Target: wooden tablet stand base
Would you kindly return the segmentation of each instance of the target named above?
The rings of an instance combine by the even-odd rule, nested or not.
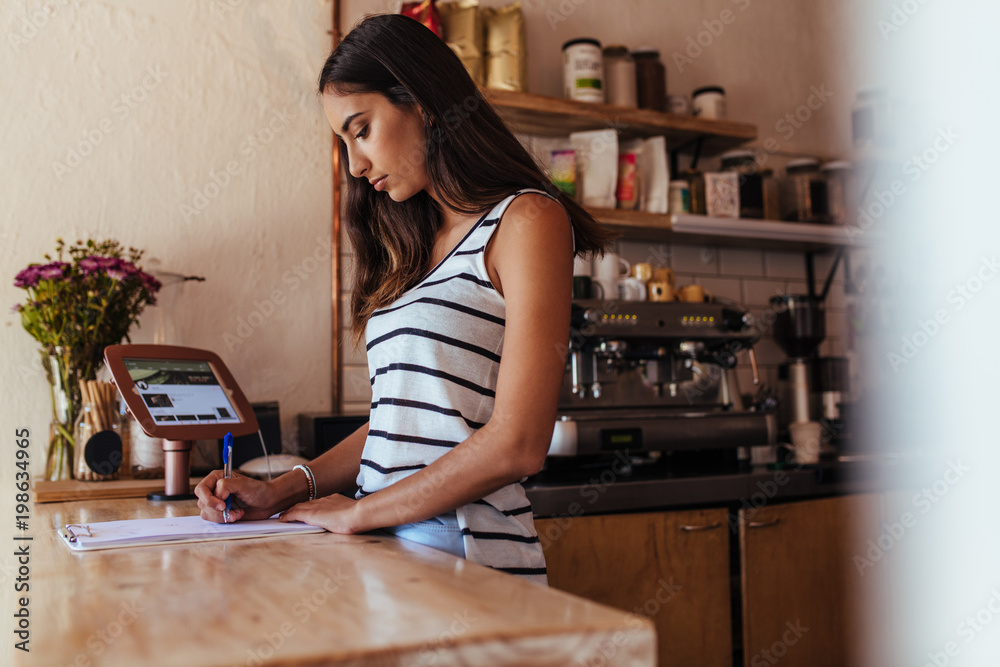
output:
[[[165,465],[165,491],[149,492],[146,499],[158,501],[188,500],[197,498],[190,490],[190,457],[193,441],[187,440],[171,440],[163,439],[163,446]]]

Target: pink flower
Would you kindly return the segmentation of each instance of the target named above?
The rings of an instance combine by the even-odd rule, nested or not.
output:
[[[18,273],[15,280],[15,286],[21,288],[31,288],[37,285],[39,278],[39,265],[31,265]]]
[[[52,280],[63,277],[66,269],[69,268],[69,264],[57,261],[49,264],[38,267],[38,274],[40,279],[47,280]]]

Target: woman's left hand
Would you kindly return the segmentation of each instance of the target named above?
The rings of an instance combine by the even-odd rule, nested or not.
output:
[[[285,522],[296,521],[323,528],[330,532],[342,534],[354,534],[367,530],[358,523],[358,501],[340,494],[334,494],[294,505],[279,516],[279,520]]]

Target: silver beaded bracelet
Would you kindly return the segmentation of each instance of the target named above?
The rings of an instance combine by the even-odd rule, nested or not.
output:
[[[305,465],[300,464],[294,466],[293,469],[300,469],[306,474],[309,498],[310,502],[315,499],[317,495],[317,487],[314,475],[310,468]]]

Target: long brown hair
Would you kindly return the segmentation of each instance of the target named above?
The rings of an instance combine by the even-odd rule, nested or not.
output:
[[[599,224],[588,212],[554,186],[484,98],[455,53],[432,32],[415,20],[394,13],[366,17],[344,38],[327,59],[319,77],[318,93],[323,94],[330,88],[339,94],[380,93],[395,105],[419,108],[423,113],[426,142],[426,169],[435,194],[453,210],[466,214],[485,213],[513,192],[525,188],[541,189],[556,197],[565,209],[574,228],[577,254],[602,254],[617,235]],[[351,310],[354,344],[360,344],[371,312],[391,303],[423,277],[442,218],[438,203],[424,190],[402,202],[394,202],[384,193],[377,193],[366,180],[348,175],[345,202],[346,228],[355,253],[355,271]],[[347,148],[341,139],[339,148],[343,165],[348,163]]]

